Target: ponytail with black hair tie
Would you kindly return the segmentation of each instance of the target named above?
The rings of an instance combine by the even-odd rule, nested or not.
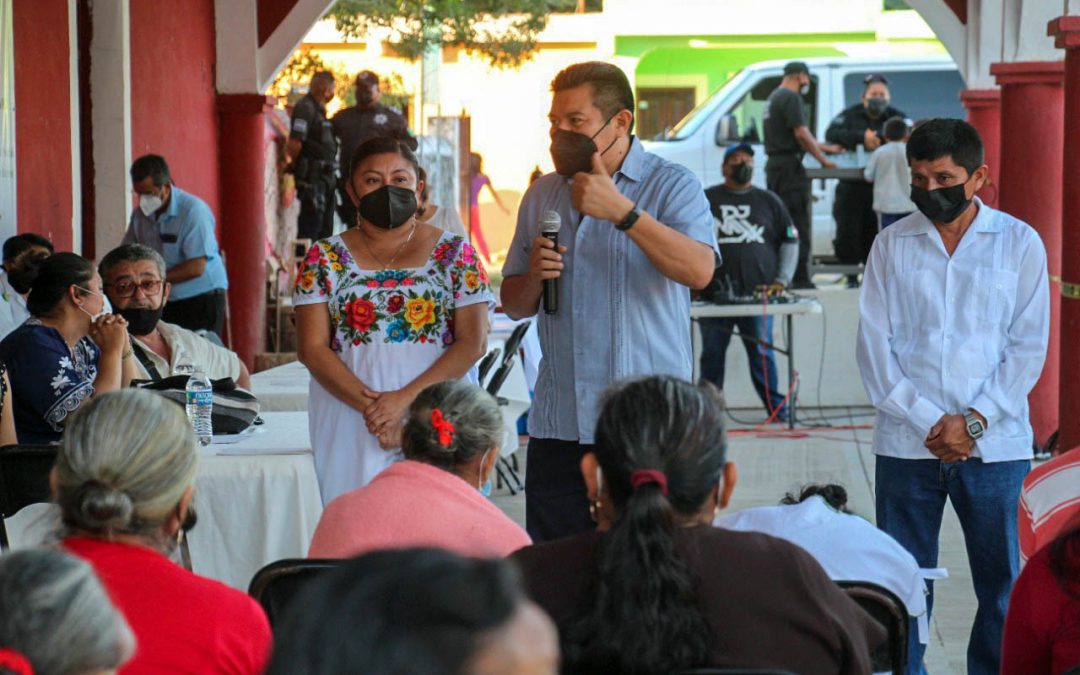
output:
[[[645,485],[654,484],[658,485],[663,495],[668,497],[668,487],[666,475],[662,471],[653,469],[639,469],[631,472],[630,477],[630,482],[632,487],[635,492],[641,487]]]

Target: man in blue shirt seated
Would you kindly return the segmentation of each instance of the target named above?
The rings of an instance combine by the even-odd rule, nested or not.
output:
[[[122,244],[143,244],[159,252],[165,260],[167,268],[166,279],[172,286],[170,301],[164,310],[163,319],[191,330],[210,330],[221,336],[223,326],[227,277],[216,239],[214,214],[203,200],[174,186],[166,160],[159,155],[146,155],[135,160],[130,170],[133,187],[139,198],[139,206],[133,210]]]
[[[626,74],[609,63],[591,62],[572,65],[558,74],[552,82],[553,99],[549,113],[552,158],[557,172],[537,179],[522,198],[515,234],[504,266],[501,299],[505,312],[514,319],[537,315],[544,281],[558,279],[557,311],[538,313],[538,328],[543,353],[530,414],[526,478],[526,526],[534,541],[550,540],[591,529],[589,501],[579,467],[582,456],[591,449],[601,394],[613,381],[637,375],[668,374],[687,379],[693,377],[689,322],[689,288],[702,288],[711,280],[718,256],[709,208],[699,181],[689,170],[646,152],[633,133],[635,104]],[[561,220],[558,248],[540,233],[539,222],[547,210],[556,212]]]

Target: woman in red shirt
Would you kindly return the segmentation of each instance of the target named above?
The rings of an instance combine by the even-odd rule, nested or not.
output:
[[[169,559],[185,529],[195,520],[190,508],[198,460],[194,434],[181,408],[159,395],[129,388],[93,397],[66,426],[52,479],[66,532],[62,547],[89,562],[136,635],[135,657],[120,670],[120,674],[169,673],[252,675],[262,673],[270,654],[271,634],[266,616],[255,601],[234,589],[184,570]]]
[[[1015,583],[1010,597],[1004,633],[1001,671],[1003,675],[1060,675],[1080,665],[1080,517],[1064,528],[1065,533],[1043,548],[1029,560]]]

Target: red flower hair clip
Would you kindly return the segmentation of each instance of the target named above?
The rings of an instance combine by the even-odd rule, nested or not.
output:
[[[31,663],[23,654],[12,648],[4,647],[0,649],[0,668],[11,672],[17,675],[34,675],[34,671]]]
[[[438,433],[439,444],[445,447],[449,447],[453,440],[453,436],[455,429],[453,424],[444,418],[443,414],[439,408],[432,409],[432,424],[434,428]]]

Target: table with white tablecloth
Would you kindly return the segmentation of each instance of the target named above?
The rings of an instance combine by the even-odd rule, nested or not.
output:
[[[230,443],[217,442],[203,448],[194,501],[199,523],[188,537],[193,571],[245,590],[256,570],[278,559],[304,557],[322,511],[322,505],[308,433],[307,412],[262,413],[265,424],[253,427]]]
[[[264,565],[280,559],[304,557],[323,509],[308,437],[306,412],[264,413],[265,423],[223,443],[217,442],[200,449],[200,463],[196,480],[194,502],[198,520],[188,539],[193,571],[245,591],[255,572]],[[56,507],[52,505],[33,505],[24,509],[6,522],[13,547],[18,548],[54,541],[60,524]]]

